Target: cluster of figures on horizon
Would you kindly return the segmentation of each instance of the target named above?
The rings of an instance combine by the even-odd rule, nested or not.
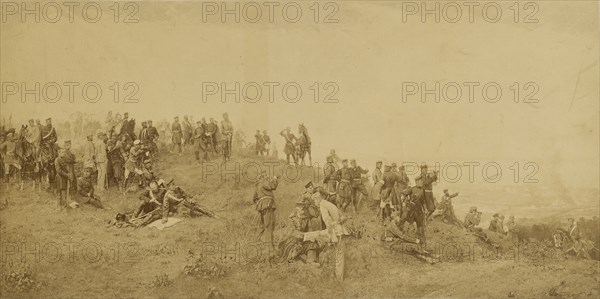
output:
[[[234,128],[227,113],[223,113],[223,119],[220,123],[211,117],[207,123],[205,116],[195,123],[193,121],[193,116],[184,115],[182,122],[177,115],[170,125],[165,119],[159,125],[160,135],[157,129],[153,127],[156,134],[156,143],[162,135],[161,141],[165,144],[170,144],[170,152],[174,154],[175,150],[181,157],[186,148],[191,148],[194,152],[197,165],[202,161],[209,161],[211,157],[222,155],[224,162],[231,158],[232,145]],[[120,114],[114,116],[109,110],[106,120],[107,127],[116,127],[120,124],[130,127],[135,126],[135,120],[125,121],[129,118],[127,114],[119,121]],[[143,139],[142,133],[151,121],[142,122],[142,128],[140,132],[140,139]]]

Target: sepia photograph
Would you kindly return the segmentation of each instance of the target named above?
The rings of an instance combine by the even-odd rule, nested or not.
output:
[[[0,298],[600,298],[600,0],[368,0],[78,1],[0,0]]]

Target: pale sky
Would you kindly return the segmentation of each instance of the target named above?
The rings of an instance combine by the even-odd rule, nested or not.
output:
[[[550,1],[539,2],[538,24],[515,23],[508,3],[503,3],[503,17],[499,23],[488,23],[476,14],[474,23],[463,20],[455,24],[418,21],[418,17],[402,23],[401,4],[391,1],[340,1],[335,24],[314,23],[308,3],[303,3],[303,19],[295,24],[285,23],[279,15],[274,24],[202,22],[201,6],[188,3],[152,2],[140,5],[136,24],[114,23],[107,7],[103,19],[97,23],[61,21],[55,24],[29,22],[22,23],[12,15],[2,24],[0,81],[33,84],[77,82],[75,103],[68,103],[66,86],[62,87],[63,99],[56,103],[20,102],[21,89],[16,95],[7,96],[0,113],[17,119],[63,117],[79,109],[103,119],[108,110],[128,112],[136,119],[171,119],[176,115],[191,114],[197,120],[204,116],[218,118],[227,110],[235,126],[252,136],[256,129],[268,129],[280,148],[283,142],[276,134],[287,125],[296,130],[298,123],[304,123],[311,133],[315,160],[321,162],[332,147],[342,156],[355,157],[370,170],[375,160],[444,162],[495,161],[507,167],[513,163],[536,162],[540,167],[540,175],[548,185],[599,187],[599,44],[598,3],[593,1],[558,2]],[[202,103],[202,82],[259,83],[264,98],[257,103],[220,103],[218,94]],[[420,92],[402,102],[402,82],[426,82],[431,89],[437,81],[442,87],[454,81],[461,85],[462,97],[458,103],[434,102],[420,103]],[[139,103],[114,103],[113,82],[135,82],[139,88],[136,94]],[[102,87],[102,97],[98,103],[87,103],[80,96],[82,84],[95,81]],[[286,103],[281,96],[282,85],[296,81],[302,89],[302,99],[296,103]],[[336,83],[338,103],[315,103],[311,85],[320,82],[320,101],[335,88],[323,89],[327,82]],[[502,97],[497,103],[487,103],[481,98],[482,86],[493,81],[501,87]],[[520,87],[520,101],[534,89],[538,104],[514,103],[513,85],[516,81]],[[277,82],[275,103],[268,103],[264,82]],[[465,82],[477,82],[475,102],[469,104]],[[121,100],[132,88],[120,92]],[[525,90],[527,82],[535,83]]]

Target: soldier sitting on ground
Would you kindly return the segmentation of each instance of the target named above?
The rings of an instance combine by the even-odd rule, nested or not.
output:
[[[92,169],[86,167],[83,171],[83,176],[78,179],[77,188],[78,186],[78,192],[80,196],[80,202],[92,205],[100,209],[105,209],[101,201],[99,196],[94,193],[94,182],[91,176]]]

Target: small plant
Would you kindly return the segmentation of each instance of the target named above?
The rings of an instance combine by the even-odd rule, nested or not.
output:
[[[225,261],[221,259],[209,259],[204,255],[200,254],[197,258],[192,251],[188,256],[188,264],[184,268],[184,274],[207,279],[220,278],[225,277],[229,270],[231,266],[227,266]]]
[[[173,280],[169,278],[169,277],[167,274],[163,273],[164,274],[156,275],[155,277],[151,284],[151,286],[156,288],[160,287],[164,287],[169,286],[173,284]]]
[[[31,272],[27,269],[23,270],[19,270],[13,271],[6,275],[5,274],[5,278],[6,286],[10,289],[20,292],[28,292],[38,288],[42,285],[40,283],[36,283]]]

